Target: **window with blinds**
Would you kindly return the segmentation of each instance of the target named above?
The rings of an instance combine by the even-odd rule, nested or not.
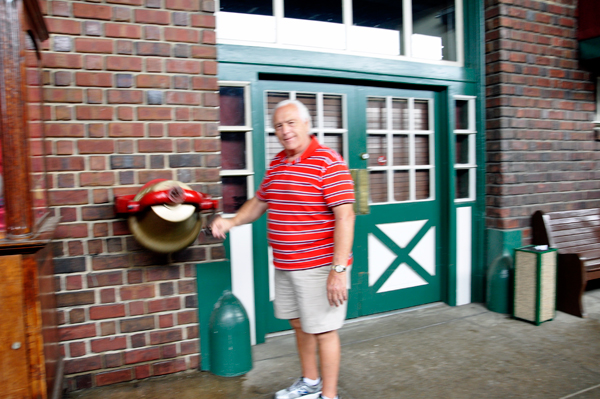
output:
[[[369,97],[366,110],[367,124],[367,143],[370,192],[370,203],[375,204],[427,200],[434,198],[434,141],[432,100],[411,98]]]
[[[272,91],[266,91],[265,121],[266,135],[266,149],[267,165],[283,148],[276,137],[272,123],[273,111],[278,103],[284,100],[293,99],[300,101],[308,108],[312,121],[311,133],[315,135],[320,143],[336,151],[344,158],[347,150],[346,140],[347,134],[345,111],[345,99],[343,95],[320,92]]]

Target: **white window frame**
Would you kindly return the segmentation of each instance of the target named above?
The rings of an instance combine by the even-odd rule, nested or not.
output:
[[[455,175],[455,185],[457,184],[456,177],[456,170],[468,170],[469,176],[469,195],[465,198],[455,198],[455,203],[471,202],[476,199],[476,173],[477,169],[476,154],[476,139],[477,135],[476,124],[476,96],[455,95],[453,98],[454,100],[454,110],[456,106],[456,101],[467,101],[468,107],[468,125],[467,129],[453,129],[455,139],[457,135],[464,135],[468,136],[468,142],[469,150],[467,163],[454,163]],[[456,120],[454,126],[456,128]],[[456,140],[452,143],[455,144]]]
[[[219,125],[219,132],[238,132],[245,135],[246,155],[246,169],[225,170],[221,169],[220,174],[221,178],[226,177],[246,177],[247,193],[248,200],[254,196],[254,177],[252,139],[252,133],[253,131],[251,117],[251,105],[250,82],[242,81],[218,81],[219,87],[240,87],[244,89],[244,101],[245,125],[241,126],[223,126]],[[232,214],[224,214],[227,215],[234,215]]]
[[[401,60],[407,60],[432,64],[460,66],[464,65],[464,14],[463,0],[455,0],[455,13],[456,61],[423,59],[412,57],[413,26],[412,19],[412,0],[398,0],[403,2],[403,25],[399,40],[402,41],[406,54],[401,55],[373,45],[392,37],[387,34],[395,31],[383,29],[353,26],[352,13],[352,0],[342,0],[343,24],[284,18],[284,0],[273,0],[273,16],[258,15],[224,12],[219,11],[220,7],[219,0],[216,0],[217,43],[307,50],[331,53],[346,54]],[[352,37],[364,37],[366,34],[370,37],[371,46],[359,45]],[[310,32],[315,32],[314,38],[310,37]],[[291,24],[296,29],[289,29]],[[358,29],[361,34],[355,34]]]
[[[369,199],[369,206],[374,206],[405,203],[410,203],[432,201],[436,199],[435,184],[435,156],[434,99],[413,97],[381,96],[374,95],[367,98],[386,98],[386,129],[366,129],[366,135],[385,135],[387,144],[386,155],[388,162],[393,162],[393,137],[397,134],[404,134],[408,136],[409,142],[409,165],[402,165],[368,166],[367,171],[386,171],[387,176],[388,201],[372,203]],[[392,129],[392,103],[394,99],[408,100],[408,118],[409,123],[408,130],[396,130]],[[405,201],[398,201],[394,199],[394,193],[393,176],[395,171],[408,171],[409,175],[409,199]],[[429,142],[429,153],[430,163],[428,166],[415,164],[415,135],[427,135],[430,137]],[[428,130],[415,130],[414,121],[414,101],[427,101],[428,105]],[[430,174],[429,183],[430,197],[425,199],[416,199],[416,170],[429,170]]]

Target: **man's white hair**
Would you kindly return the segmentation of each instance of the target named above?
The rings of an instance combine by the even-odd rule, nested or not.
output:
[[[299,111],[300,117],[303,121],[308,121],[309,125],[309,129],[312,128],[312,119],[308,109],[303,103],[298,100],[287,99],[289,100],[284,100],[278,103],[275,107],[273,111],[273,119],[276,111],[280,108],[288,105],[292,105],[296,106],[297,110]]]

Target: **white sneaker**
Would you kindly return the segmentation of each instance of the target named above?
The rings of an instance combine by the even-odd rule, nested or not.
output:
[[[304,382],[303,376],[298,379],[291,386],[285,389],[278,391],[275,395],[275,399],[294,399],[298,398],[307,399],[316,399],[320,396],[322,389],[322,379],[316,386],[311,386]]]

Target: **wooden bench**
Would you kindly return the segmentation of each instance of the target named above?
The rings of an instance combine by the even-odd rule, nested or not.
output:
[[[591,209],[544,213],[540,211],[535,212],[532,217],[532,244],[539,245],[547,245],[558,249],[556,309],[580,317],[586,317],[581,300],[588,280],[600,279],[600,208]]]

